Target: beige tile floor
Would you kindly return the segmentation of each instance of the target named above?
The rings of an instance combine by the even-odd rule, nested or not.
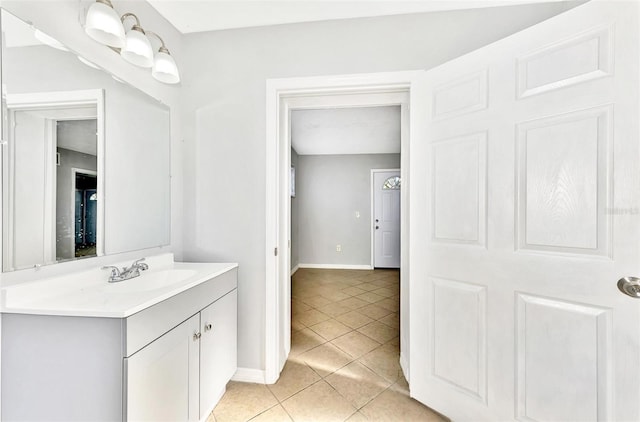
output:
[[[227,385],[227,391],[209,418],[209,422],[246,421],[366,421],[446,421],[446,419],[409,397],[407,384],[399,365],[399,272],[395,270],[333,270],[299,269],[292,278],[292,349],[278,383],[271,385],[231,382]]]

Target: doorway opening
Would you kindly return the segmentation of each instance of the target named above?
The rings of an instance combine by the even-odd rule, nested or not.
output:
[[[401,106],[402,125],[408,129],[401,132],[401,176],[404,181],[409,181],[409,137],[415,131],[410,131],[410,116],[409,103],[413,89],[421,80],[422,71],[410,72],[393,72],[383,74],[341,77],[299,78],[267,81],[267,230],[266,241],[269,246],[267,252],[265,364],[265,381],[270,384],[277,380],[290,351],[291,333],[290,239],[291,175],[291,114],[292,110],[327,108],[384,106],[389,105]],[[401,331],[400,346],[404,372],[408,377],[409,321],[408,317],[409,271],[409,253],[401,257],[401,280],[400,309]],[[402,212],[401,241],[402,249],[408,251],[409,239],[408,202],[409,192],[401,192]],[[298,195],[300,187],[298,182],[296,189]]]
[[[91,256],[96,256],[97,191],[97,172],[84,169],[76,169],[72,169],[73,174],[71,191],[74,195],[73,205],[74,225],[74,245],[75,257]]]

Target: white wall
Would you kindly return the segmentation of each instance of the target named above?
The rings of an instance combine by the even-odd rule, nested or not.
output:
[[[400,154],[356,154],[352,155],[299,155],[297,194],[299,218],[299,264],[343,266],[371,266],[371,169],[385,169],[400,168]],[[337,244],[341,245],[342,252],[335,251]],[[355,217],[357,211],[361,217]]]
[[[184,37],[183,108],[185,203],[184,249],[185,259],[202,261],[239,261],[239,326],[238,363],[240,367],[264,370],[265,237],[265,80],[271,78],[405,70],[428,69],[566,10],[567,4],[554,3],[511,7],[309,23],[193,34]]]
[[[291,144],[301,155],[344,154],[371,154],[400,153],[400,147],[399,137],[400,131],[400,106],[356,107],[321,109],[300,109],[291,111]]]
[[[49,150],[46,135],[46,119],[29,111],[16,111],[15,116],[15,136],[25,140],[15,145],[14,194],[15,202],[21,205],[12,211],[14,233],[19,235],[13,237],[13,257],[8,264],[12,267],[23,268],[27,266],[32,266],[34,262],[46,262],[51,259],[50,250],[45,244],[46,237],[43,229],[47,226],[47,220],[51,224],[52,215],[51,210],[45,205],[47,194],[44,181],[50,178],[47,172],[46,160]]]

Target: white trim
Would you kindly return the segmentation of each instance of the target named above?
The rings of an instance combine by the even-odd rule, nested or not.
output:
[[[290,164],[289,114],[292,108],[327,108],[402,104],[405,100],[389,101],[389,95],[398,94],[405,98],[408,91],[411,104],[423,97],[425,70],[345,75],[276,79],[266,80],[266,131],[265,220],[266,224],[265,247],[265,307],[264,356],[265,380],[269,383],[276,382],[288,351],[286,344],[290,330],[290,323],[287,319],[288,306],[285,302],[288,295],[289,255],[274,257],[274,249],[289,252],[288,245],[289,238],[282,233],[289,228],[290,211],[281,205],[290,200],[287,178],[282,180],[284,174],[289,174]],[[409,138],[424,135],[424,131],[420,128],[422,116],[414,114],[415,110],[408,110],[403,115],[411,114],[409,133],[401,138],[401,175],[405,187],[409,187]],[[408,293],[409,267],[409,189],[403,189],[402,200],[403,208],[402,215],[404,226],[401,246],[406,252],[401,261],[401,282]],[[288,264],[282,268],[283,262]],[[408,325],[404,328],[409,331]]]
[[[369,265],[362,265],[340,264],[308,264],[302,263],[297,266],[300,268],[328,269],[335,269],[358,270],[371,270],[374,268]]]
[[[55,161],[57,142],[57,133],[55,120],[45,118],[45,161],[44,165],[45,169],[45,195],[43,204],[45,217],[43,230],[44,238],[44,260],[43,264],[51,264],[56,262],[56,242],[57,238],[56,215],[56,206],[57,168]]]
[[[262,384],[266,384],[265,379],[265,371],[256,369],[248,368],[242,368],[238,367],[235,373],[231,379],[233,381],[255,383]]]
[[[291,276],[292,276],[301,268],[299,264],[297,265],[293,268],[291,270]]]
[[[371,258],[370,265],[371,269],[375,268],[375,231],[374,227],[375,209],[375,200],[374,177],[375,173],[382,172],[401,172],[400,167],[395,169],[371,169],[370,180],[370,218],[371,226],[370,224],[371,244]],[[401,133],[409,128],[404,128],[401,123]],[[402,113],[402,107],[401,110]]]

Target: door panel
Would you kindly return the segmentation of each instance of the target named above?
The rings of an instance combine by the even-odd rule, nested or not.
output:
[[[485,132],[438,141],[433,144],[433,194],[432,203],[434,204],[433,225],[434,240],[438,241],[484,245],[486,228],[486,136]]]
[[[607,354],[611,352],[611,310],[588,305],[581,305],[559,300],[519,294],[517,298],[517,341],[518,417],[523,419],[544,420],[609,420],[611,416],[611,392],[608,386],[611,380],[611,371]],[[560,390],[570,394],[557,394]]]
[[[400,174],[400,170],[385,171],[373,170],[373,198],[374,234],[373,238],[374,260],[373,265],[377,268],[400,268],[400,184],[399,180]]]
[[[233,290],[206,308],[201,313],[202,335],[200,343],[200,420],[204,419],[213,410],[213,406],[224,393],[228,380],[233,376],[237,368],[237,290]]]
[[[486,402],[486,382],[487,378],[486,357],[487,336],[486,323],[486,287],[442,279],[433,279],[433,326],[434,336],[442,341],[434,342],[433,371],[434,376],[447,383],[457,390],[465,393],[483,402]],[[446,316],[453,313],[459,317],[453,319]]]
[[[193,337],[194,333],[198,332],[199,320],[199,315],[195,315],[131,356],[125,359],[126,391],[126,413],[128,421],[179,421],[198,420],[197,416],[190,415],[190,397],[198,393],[190,389],[192,382],[191,377],[198,372],[198,343]]]
[[[640,275],[640,199],[638,115],[638,3],[596,0],[427,72],[426,142],[411,144],[413,173],[417,162],[432,163],[426,178],[411,177],[412,233],[425,233],[424,238],[412,236],[411,275],[411,392],[414,397],[455,420],[640,420],[640,382],[640,302],[619,293],[615,283],[623,276]]]

